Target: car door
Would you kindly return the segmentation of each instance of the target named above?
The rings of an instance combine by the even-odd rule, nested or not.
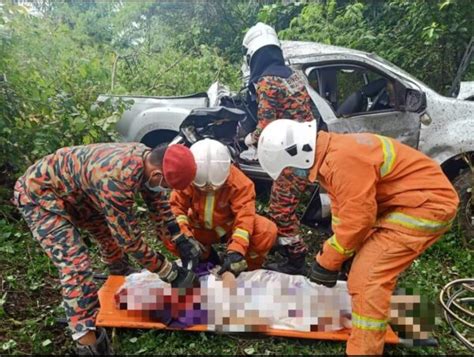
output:
[[[318,107],[330,131],[344,133],[370,132],[392,137],[417,149],[420,131],[420,114],[406,111],[403,104],[406,89],[400,81],[362,62],[358,63],[351,60],[346,62],[340,60],[327,63],[309,63],[303,70],[311,86],[325,102]],[[373,86],[378,83],[386,83],[382,86]]]

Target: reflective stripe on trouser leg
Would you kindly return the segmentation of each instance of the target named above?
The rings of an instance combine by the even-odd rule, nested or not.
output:
[[[308,182],[307,177],[309,171],[293,168],[285,168],[278,178],[273,183],[271,191],[271,195],[269,205],[269,214],[273,221],[277,224],[279,237],[299,237],[299,220],[296,214],[296,209],[298,205],[300,198],[306,187]]]
[[[346,354],[351,355],[381,355],[384,347],[385,330],[384,326],[389,314],[391,297],[399,274],[405,270],[420,254],[401,243],[411,238],[407,233],[382,228],[375,231],[364,243],[355,256],[348,279],[348,289],[352,299],[353,323],[351,335],[347,343]],[[429,235],[417,238],[425,240],[424,250],[437,239],[440,235]]]
[[[20,210],[31,230],[34,237],[39,243],[48,256],[59,270],[64,304],[70,329],[75,333],[94,328],[96,315],[99,307],[97,288],[92,279],[92,272],[87,248],[82,241],[76,228],[65,218],[47,211],[37,206],[23,206]]]

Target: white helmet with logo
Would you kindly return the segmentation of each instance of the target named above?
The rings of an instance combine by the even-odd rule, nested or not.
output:
[[[294,120],[284,119],[279,119],[272,122],[264,128],[259,138],[257,151],[259,162],[263,169],[275,180],[286,167],[292,167],[306,169],[310,168],[314,165],[315,158],[317,127],[316,119],[310,122],[298,122]]]
[[[229,175],[231,162],[231,156],[227,147],[218,141],[210,139],[205,139],[197,142],[190,147],[190,149],[195,159],[197,167],[197,172],[193,184],[201,189],[209,189],[216,190],[225,183]]]
[[[281,48],[281,45],[275,30],[270,26],[263,23],[259,22],[248,30],[244,37],[242,45],[245,52],[245,61],[250,67],[250,63],[253,56],[259,49],[266,46],[273,45]]]

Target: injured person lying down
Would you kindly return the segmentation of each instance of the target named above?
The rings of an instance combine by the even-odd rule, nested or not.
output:
[[[145,270],[128,276],[125,282],[115,294],[115,300],[118,308],[134,315],[142,316],[146,320],[160,322],[172,328],[184,328],[196,325],[206,325],[208,331],[237,332],[263,332],[268,329],[304,331],[334,331],[351,327],[351,304],[345,281],[340,281],[331,289],[313,283],[303,276],[289,275],[264,269],[241,273],[236,280],[233,276],[229,280],[216,274],[218,267],[208,263],[200,267],[200,287],[187,289],[172,289],[171,285],[161,280],[158,275]]]

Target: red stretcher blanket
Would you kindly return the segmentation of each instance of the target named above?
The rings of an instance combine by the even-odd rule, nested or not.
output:
[[[153,314],[161,308],[170,310],[170,301],[173,311],[175,306],[188,306],[184,317],[189,319],[189,313],[194,305],[196,292],[187,292],[186,302],[175,300],[164,282],[158,281],[156,275],[146,271],[126,277],[110,275],[99,291],[100,307],[96,322],[97,326],[108,327],[213,332],[257,332],[265,335],[283,337],[324,340],[346,341],[350,334],[350,320],[327,318],[334,315],[334,307],[346,313],[350,316],[350,311],[346,311],[350,303],[345,282],[338,282],[337,288],[329,289],[310,283],[306,278],[286,275],[284,279],[291,279],[291,288],[287,284],[281,285],[281,277],[277,273],[264,270],[242,273],[238,279],[244,283],[234,292],[234,296],[225,296],[218,287],[219,283],[213,275],[201,281],[200,291],[205,293],[205,298],[198,296],[201,306],[218,307],[216,311],[212,311],[212,318],[205,324],[166,325]],[[386,335],[386,343],[397,344],[401,342],[389,325]],[[262,284],[273,287],[273,290],[261,290]],[[323,289],[320,297],[313,299],[319,292],[313,289]],[[301,316],[302,311],[307,314],[319,316]],[[269,300],[268,291],[273,295]]]

